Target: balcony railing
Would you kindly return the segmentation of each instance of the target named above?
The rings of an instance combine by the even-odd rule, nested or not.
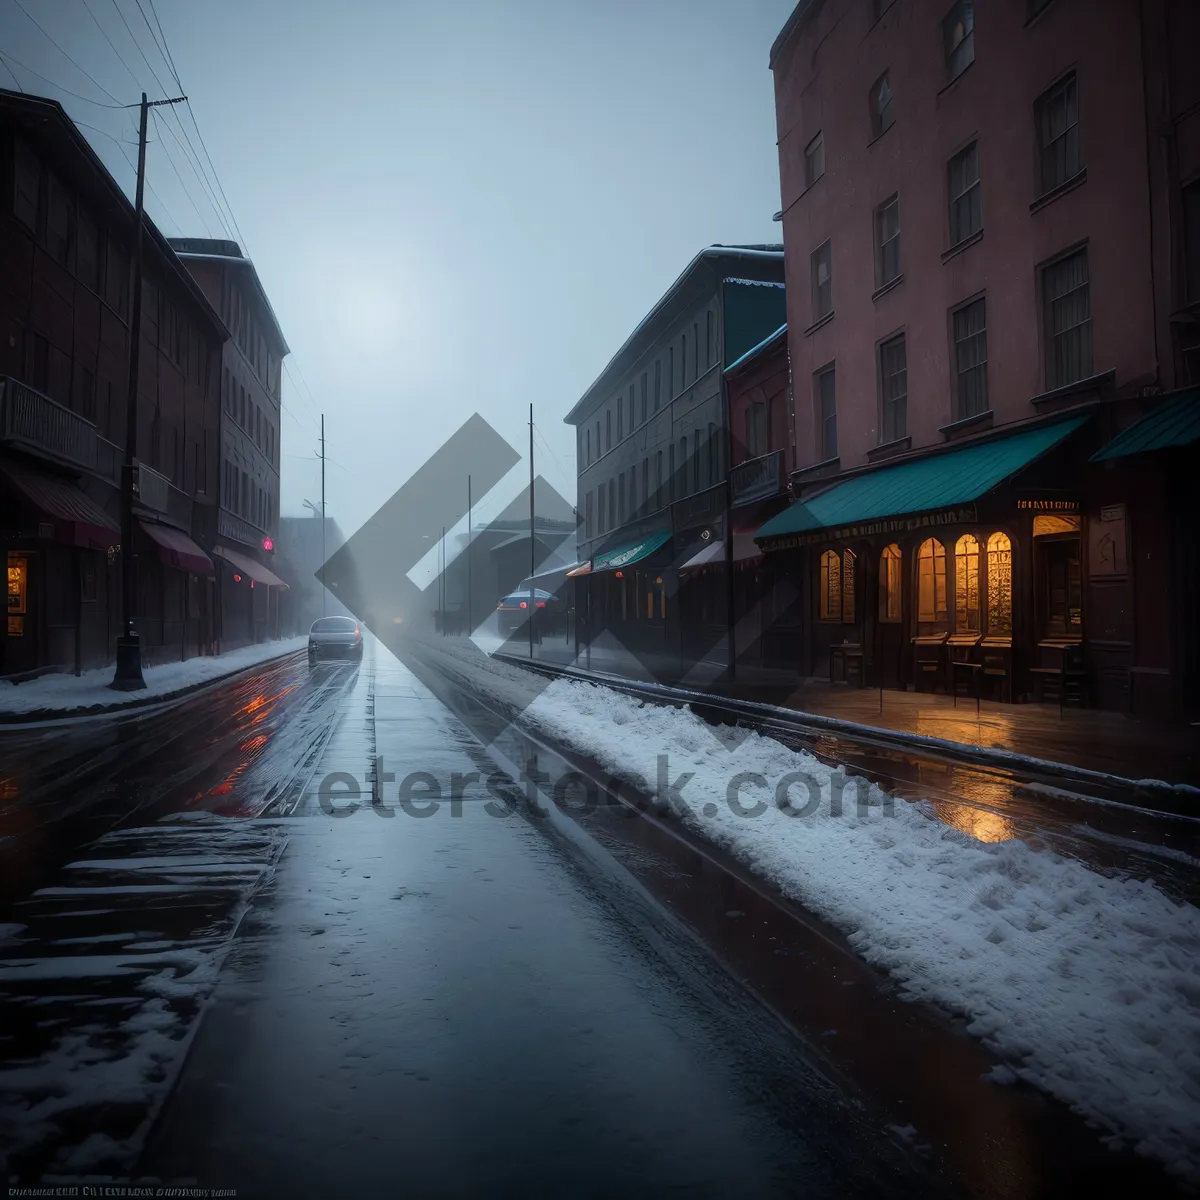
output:
[[[782,451],[778,450],[737,465],[731,473],[732,504],[737,505],[745,504],[779,495],[783,489]]]
[[[0,377],[0,444],[16,446],[37,456],[68,464],[90,472],[95,470],[97,455],[97,431],[93,423],[12,377]]]
[[[136,493],[138,502],[144,507],[164,514],[168,512],[170,483],[166,477],[143,463],[138,463],[136,476],[137,484]]]

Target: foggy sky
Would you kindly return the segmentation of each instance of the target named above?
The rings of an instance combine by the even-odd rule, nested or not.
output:
[[[707,243],[779,241],[779,187],[769,50],[795,0],[624,0],[597,5],[570,0],[476,0],[417,4],[374,0],[154,0],[167,41],[238,226],[293,351],[284,385],[281,512],[299,515],[304,498],[320,501],[316,411],[326,413],[328,512],[349,535],[475,410],[525,454],[529,403],[535,407],[537,469],[574,502],[574,440],[561,419],[696,252]],[[134,0],[20,0],[94,83],[63,57],[12,0],[0,0],[0,51],[48,77],[57,87],[14,67],[22,90],[60,99],[122,186],[132,195],[134,144],[121,148],[97,129],[133,142],[136,115],[66,95],[62,87],[111,105],[100,86],[126,104],[163,95],[117,14],[117,4],[165,87],[175,87]],[[146,209],[168,236],[238,236],[225,231],[162,115],[151,121]],[[128,72],[94,23],[89,8],[132,70]]]

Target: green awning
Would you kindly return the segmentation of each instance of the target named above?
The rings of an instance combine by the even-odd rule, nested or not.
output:
[[[920,513],[970,504],[1053,448],[1088,419],[1085,415],[869,472],[847,480],[806,501],[794,503],[757,530],[755,541],[764,542],[800,533],[895,516]]]
[[[1200,386],[1183,391],[1161,403],[1145,416],[1120,433],[1092,456],[1091,461],[1101,461],[1175,447],[1182,447],[1200,440]]]
[[[630,545],[596,556],[593,563],[593,572],[614,570],[635,564],[646,558],[664,545],[669,539],[671,535],[669,531],[655,533]]]

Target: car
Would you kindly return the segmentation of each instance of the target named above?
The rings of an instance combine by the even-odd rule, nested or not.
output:
[[[503,635],[510,635],[523,627],[530,613],[531,595],[529,589],[515,591],[505,596],[498,602],[496,611],[499,630]],[[552,615],[557,607],[557,600],[553,593],[540,589],[533,589],[534,611],[540,614]]]
[[[363,655],[363,640],[360,626],[354,618],[335,616],[321,618],[314,622],[310,629],[308,644],[308,658],[311,665],[324,658],[346,658],[361,662]]]

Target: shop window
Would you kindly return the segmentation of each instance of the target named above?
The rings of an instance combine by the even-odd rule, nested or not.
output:
[[[946,589],[946,557],[944,545],[935,538],[930,538],[921,544],[918,553],[917,571],[918,589],[918,620],[920,624],[945,627],[948,620]]]
[[[955,551],[955,633],[981,633],[980,592],[980,544],[973,535],[967,534],[959,538]]]
[[[840,553],[834,550],[827,550],[821,556],[820,571],[819,620],[853,624],[855,619],[855,575],[856,557],[851,550]]]
[[[1010,539],[1004,533],[998,532],[990,536],[987,543],[988,627],[989,636],[1012,636],[1012,556]]]
[[[901,617],[902,553],[895,543],[885,548],[881,554],[879,580],[879,620],[883,623],[900,623]]]

